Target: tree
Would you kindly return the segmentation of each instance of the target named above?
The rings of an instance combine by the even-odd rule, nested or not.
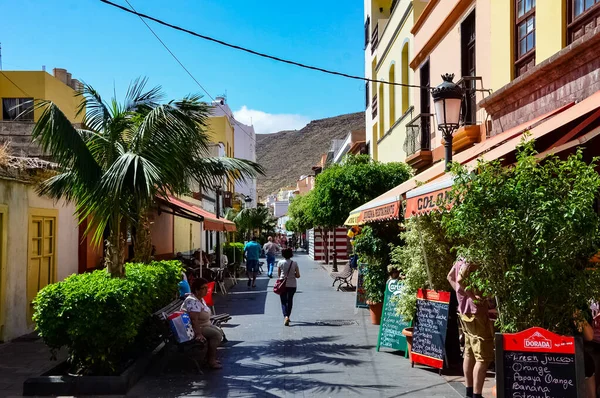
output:
[[[539,161],[531,141],[521,145],[517,151],[517,163],[512,167],[502,167],[500,161],[479,162],[476,173],[456,164],[452,167],[456,177],[452,193],[456,204],[444,219],[444,225],[451,236],[461,238],[464,242],[457,246],[459,254],[480,267],[470,276],[469,282],[472,287],[481,291],[485,296],[497,298],[499,314],[498,325],[502,331],[515,332],[534,326],[546,328],[558,333],[572,333],[573,316],[600,296],[600,272],[591,266],[589,259],[597,252],[600,241],[600,219],[594,208],[600,185],[600,177],[595,170],[597,163],[585,164],[581,150],[564,160],[552,155]]]
[[[335,164],[329,167],[316,177],[315,188],[309,202],[309,214],[314,224],[329,229],[343,225],[350,211],[382,194],[407,180],[411,175],[411,168],[404,163],[395,162],[389,163],[381,163],[370,159],[368,155],[358,155],[356,156],[347,156],[341,164]],[[326,262],[329,257],[326,243]],[[335,247],[335,232],[334,235],[333,233]],[[322,238],[326,239],[325,233]]]
[[[312,191],[306,193],[308,194],[293,197],[289,205],[288,211],[288,215],[293,222],[296,229],[291,229],[292,231],[297,232],[304,232],[307,230],[312,228],[314,224],[311,218],[310,209],[310,203],[309,203],[312,198]]]
[[[210,139],[205,130],[207,117],[211,108],[199,96],[189,95],[182,99],[161,103],[163,96],[160,86],[146,90],[147,79],[135,79],[129,87],[124,103],[120,104],[115,97],[105,102],[93,87],[85,85],[80,95],[81,101],[77,115],[83,115],[84,129],[75,128],[58,107],[50,101],[44,101],[36,105],[44,110],[33,130],[33,136],[60,166],[60,173],[41,183],[39,192],[56,199],[63,198],[76,203],[77,215],[81,221],[89,219],[89,229],[94,231],[94,242],[99,245],[107,234],[105,262],[112,276],[122,276],[127,233],[131,227],[134,237],[141,235],[149,236],[148,212],[156,196],[180,195],[189,192],[189,183],[194,181],[204,186],[211,186],[223,180],[250,177],[262,172],[260,166],[251,162],[228,158],[214,158],[209,156]],[[139,253],[140,249],[147,252],[150,244],[138,244],[136,258],[148,257],[148,253]]]
[[[238,230],[241,234],[246,236],[246,240],[250,239],[252,234],[256,233],[259,235],[264,232],[270,233],[274,231],[278,221],[270,214],[269,209],[263,206],[259,206],[256,208],[250,208],[241,210],[235,217],[233,220],[236,224]]]

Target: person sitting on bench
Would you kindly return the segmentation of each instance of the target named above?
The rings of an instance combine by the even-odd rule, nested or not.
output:
[[[208,289],[208,280],[201,278],[196,278],[191,286],[191,293],[187,296],[182,305],[181,310],[187,312],[190,318],[197,340],[206,343],[208,348],[207,353],[208,366],[212,369],[221,369],[222,365],[217,358],[217,348],[223,339],[223,333],[221,329],[211,324],[211,310],[205,302],[203,298],[207,293]]]

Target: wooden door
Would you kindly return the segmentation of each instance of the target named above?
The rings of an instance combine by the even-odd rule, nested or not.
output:
[[[28,320],[31,320],[33,313],[33,307],[32,302],[40,290],[46,286],[55,282],[55,268],[56,256],[55,252],[56,244],[56,217],[35,215],[30,216],[29,233],[29,253],[27,279],[27,284]]]

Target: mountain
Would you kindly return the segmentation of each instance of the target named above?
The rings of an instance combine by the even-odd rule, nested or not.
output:
[[[295,186],[296,182],[300,176],[312,173],[312,167],[320,161],[321,156],[329,150],[333,139],[344,139],[351,130],[365,129],[365,119],[364,112],[358,112],[312,121],[301,130],[283,131],[277,133],[256,135],[256,149],[257,161],[266,169],[266,175],[258,177],[258,197],[263,198],[279,189],[290,185]]]

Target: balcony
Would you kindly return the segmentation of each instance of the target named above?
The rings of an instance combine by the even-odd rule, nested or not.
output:
[[[233,196],[231,191],[223,191],[223,207],[226,208],[232,208],[233,206]]]
[[[423,113],[418,115],[407,124],[407,132],[404,144],[404,150],[407,157],[405,162],[415,169],[420,170],[428,166],[432,163],[433,159],[431,148],[431,122],[430,120],[433,114],[425,114]]]
[[[379,24],[375,22],[374,27],[374,28],[371,35],[371,54],[373,55],[375,52],[377,48],[379,37]]]

